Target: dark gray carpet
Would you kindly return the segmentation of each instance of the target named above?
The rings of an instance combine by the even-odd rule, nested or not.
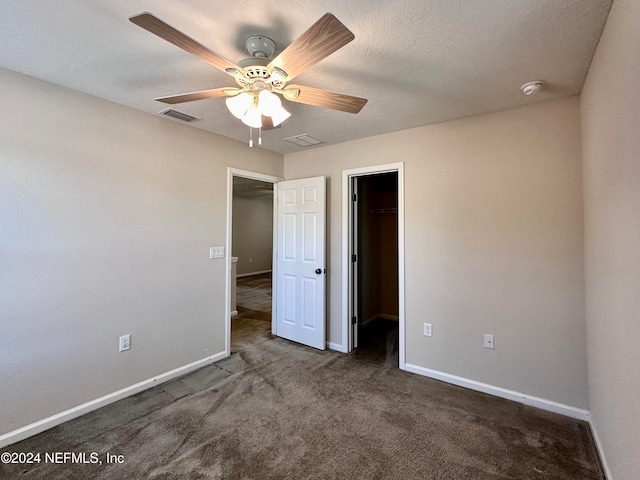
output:
[[[2,451],[37,452],[97,452],[103,462],[105,453],[124,455],[123,464],[70,464],[0,465],[0,479],[190,479],[470,479],[604,479],[587,423],[399,371],[393,363],[393,353],[372,350],[393,345],[393,327],[379,326],[385,333],[370,350],[348,355],[314,350],[272,336],[260,329],[253,343],[247,335],[234,346],[232,357],[89,414],[7,448]]]
[[[391,368],[398,368],[399,362],[399,325],[398,321],[392,321],[378,318],[359,329],[358,340],[358,348],[354,350],[353,354],[356,360],[372,362]]]
[[[236,290],[237,306],[241,314],[241,309],[248,309],[254,312],[260,312],[267,313],[270,317],[272,306],[272,284],[271,273],[239,278],[236,283]]]

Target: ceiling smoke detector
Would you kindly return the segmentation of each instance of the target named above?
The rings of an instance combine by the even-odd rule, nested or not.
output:
[[[539,81],[534,81],[528,82],[524,84],[520,87],[521,91],[526,95],[531,95],[536,93],[542,89],[542,88],[545,84],[545,82],[541,80],[537,80]]]

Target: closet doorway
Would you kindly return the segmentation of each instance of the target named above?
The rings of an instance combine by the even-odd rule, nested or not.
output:
[[[349,190],[348,226],[348,251],[347,312],[350,325],[347,329],[348,349],[364,359],[389,366],[404,368],[404,285],[403,198],[402,163],[386,168],[379,168],[372,171],[346,171]]]

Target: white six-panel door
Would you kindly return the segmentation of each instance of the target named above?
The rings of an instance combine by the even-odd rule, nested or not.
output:
[[[275,272],[276,335],[293,341],[324,350],[326,342],[325,311],[325,200],[325,176],[280,182],[277,185],[277,262]]]

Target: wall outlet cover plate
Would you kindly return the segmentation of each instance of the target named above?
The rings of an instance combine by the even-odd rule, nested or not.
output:
[[[122,351],[130,350],[131,346],[131,336],[132,335],[129,334],[122,336],[119,339],[119,352],[124,352]]]
[[[490,349],[495,349],[494,336],[494,335],[489,334],[485,334],[484,339],[484,347]]]

